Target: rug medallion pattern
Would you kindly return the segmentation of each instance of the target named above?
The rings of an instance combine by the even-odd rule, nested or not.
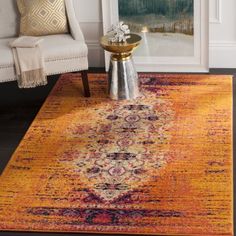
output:
[[[65,148],[63,145],[60,155],[59,161],[68,167],[68,171],[73,170],[80,173],[81,179],[85,180],[85,183],[97,196],[106,201],[112,201],[128,192],[138,188],[141,185],[150,177],[152,180],[154,172],[157,176],[159,169],[166,164],[168,158],[166,152],[170,137],[168,130],[173,120],[173,112],[171,109],[171,104],[160,99],[156,98],[155,94],[146,92],[141,98],[131,103],[125,101],[117,103],[111,102],[106,105],[103,110],[93,110],[91,116],[97,117],[96,122],[92,125],[88,123],[85,125],[80,123],[78,118],[73,121],[66,131],[67,137],[74,141],[67,143],[69,144],[65,152]],[[81,145],[78,146],[78,142],[83,142],[84,149],[81,149]],[[140,99],[142,99],[142,103],[140,105]],[[159,146],[159,152],[156,151]]]
[[[140,75],[141,97],[132,101],[113,101],[106,97],[107,79],[105,75],[94,74],[89,77],[91,86],[92,98],[83,98],[80,76],[74,74],[64,74],[60,79],[50,95],[0,178],[0,230],[63,232],[87,232],[168,235],[232,235],[232,78],[228,76],[171,75],[144,74]]]

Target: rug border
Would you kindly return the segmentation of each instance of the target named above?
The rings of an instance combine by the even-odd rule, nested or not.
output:
[[[81,234],[85,234],[104,235],[114,235],[112,236],[119,235],[140,236],[204,236],[203,234],[172,234],[167,233],[165,234],[144,233],[133,233],[117,232],[113,232],[105,231],[101,232],[91,231],[57,231],[51,230],[53,231],[47,230],[48,231],[39,230],[21,231],[11,230],[11,229],[3,231],[2,232],[0,228],[0,234],[3,233],[7,232],[8,233],[27,233],[25,234],[34,233],[38,233],[61,234],[74,234],[72,235]],[[205,236],[234,236],[234,232],[231,233],[233,234],[211,234],[207,233]]]

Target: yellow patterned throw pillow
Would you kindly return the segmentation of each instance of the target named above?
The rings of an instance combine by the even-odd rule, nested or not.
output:
[[[36,36],[67,33],[68,29],[66,13],[64,0],[17,0],[18,7],[21,15],[20,32],[21,35]]]

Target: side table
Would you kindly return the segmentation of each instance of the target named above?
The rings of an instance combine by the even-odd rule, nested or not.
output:
[[[138,47],[142,39],[139,35],[135,34],[130,34],[130,38],[126,42],[118,43],[114,43],[109,41],[109,36],[107,35],[102,37],[100,42],[102,47],[107,51],[111,53],[109,72],[109,94],[111,99],[118,100],[126,99],[128,100],[137,98],[139,95],[139,88],[138,75],[135,68],[132,57],[132,53],[134,49]]]

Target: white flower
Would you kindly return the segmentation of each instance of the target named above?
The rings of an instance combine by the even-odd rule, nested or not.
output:
[[[129,33],[130,35],[130,31],[128,25],[125,25],[124,22],[119,22],[118,24],[114,25],[112,25],[111,30],[107,32],[111,34],[111,38],[110,36],[109,41],[114,42],[126,42],[129,37],[130,39]]]

